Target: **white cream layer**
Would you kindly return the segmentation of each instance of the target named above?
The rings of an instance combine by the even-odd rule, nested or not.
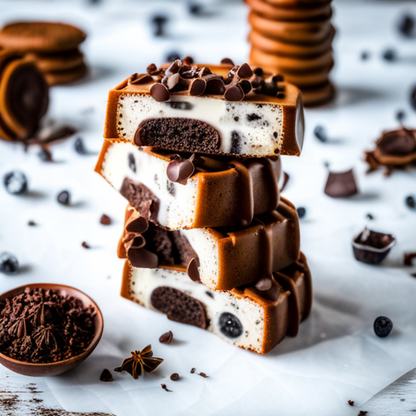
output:
[[[159,198],[160,203],[157,221],[163,226],[171,229],[188,228],[192,227],[194,221],[198,190],[198,180],[194,178],[189,179],[186,185],[177,184],[168,180],[166,173],[168,162],[148,154],[137,147],[129,143],[119,142],[115,142],[108,149],[102,165],[102,174],[107,181],[119,192],[126,177],[138,183],[142,183]],[[129,166],[129,153],[133,156],[135,161],[136,173]]]
[[[238,154],[252,155],[258,157],[274,154],[274,150],[281,147],[283,131],[282,127],[283,119],[282,107],[278,104],[260,104],[248,102],[232,102],[206,97],[178,96],[171,96],[170,102],[157,102],[150,95],[128,93],[120,95],[118,106],[117,120],[119,137],[133,142],[136,129],[143,120],[150,118],[170,117],[189,118],[197,119],[208,123],[219,131],[221,138],[221,146],[219,151],[225,153],[231,153],[233,145],[232,136],[236,131],[240,137],[238,144]],[[190,109],[181,109],[179,105],[172,107],[171,102],[185,102],[193,107]],[[262,118],[249,120],[253,114]]]
[[[163,286],[171,287],[184,292],[190,296],[200,301],[204,306],[209,324],[207,330],[217,335],[224,340],[230,343],[243,348],[250,349],[260,352],[264,335],[264,312],[263,308],[251,300],[244,298],[239,299],[229,291],[214,291],[209,289],[202,284],[192,282],[185,273],[177,271],[165,269],[155,269],[133,268],[131,279],[132,298],[150,309],[154,309],[151,304],[151,295],[154,289]],[[222,333],[219,324],[219,318],[223,312],[228,312],[236,316],[241,322],[243,329],[242,334],[237,338],[230,338]]]

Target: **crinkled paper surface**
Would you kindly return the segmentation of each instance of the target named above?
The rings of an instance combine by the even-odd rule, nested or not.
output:
[[[40,162],[34,148],[25,153],[20,145],[0,142],[0,176],[13,169],[21,169],[28,175],[30,192],[27,196],[10,196],[0,185],[0,250],[15,253],[21,264],[21,272],[15,277],[0,276],[0,292],[26,283],[45,282],[65,283],[79,288],[95,299],[102,309],[105,325],[102,341],[90,358],[76,369],[59,377],[39,379],[18,376],[0,367],[1,400],[17,391],[22,401],[6,414],[17,415],[37,414],[27,386],[34,382],[43,406],[64,409],[69,412],[102,412],[119,416],[188,415],[295,415],[344,416],[357,414],[361,404],[398,377],[416,366],[415,344],[416,300],[416,267],[403,267],[403,252],[416,250],[416,213],[404,205],[405,196],[416,192],[416,171],[395,172],[387,179],[378,171],[366,176],[362,151],[371,149],[382,129],[397,128],[396,112],[402,109],[407,113],[406,124],[416,127],[416,113],[409,105],[410,87],[416,83],[415,62],[415,39],[404,40],[395,32],[395,23],[404,11],[416,9],[413,4],[397,2],[335,2],[334,23],[337,28],[334,50],[336,65],[332,74],[339,93],[334,105],[306,111],[307,124],[304,151],[300,158],[285,157],[282,164],[291,177],[284,195],[308,211],[301,223],[302,248],[308,257],[314,281],[314,301],[311,317],[301,325],[298,338],[288,339],[264,357],[237,349],[204,331],[168,321],[165,316],[142,308],[119,297],[120,280],[123,263],[115,254],[126,202],[93,171],[97,155],[81,156],[73,151],[74,138],[52,147],[54,163]],[[69,122],[77,126],[89,150],[98,152],[101,146],[107,92],[133,72],[142,72],[150,62],[162,63],[167,52],[175,50],[194,56],[196,61],[217,62],[226,55],[241,63],[248,57],[246,11],[243,4],[222,2],[223,7],[213,16],[189,20],[184,3],[177,2],[124,2],[108,1],[96,6],[81,2],[2,1],[0,5],[0,23],[20,19],[46,19],[73,22],[86,30],[88,37],[83,48],[92,71],[87,82],[52,89],[49,118],[59,122]],[[382,266],[370,266],[356,262],[352,255],[351,238],[367,224],[373,229],[395,234],[398,242]],[[140,349],[151,342],[155,355],[166,359],[156,372],[134,381],[128,374],[113,373],[115,382],[103,383],[98,380],[104,367],[113,370],[134,349]],[[327,160],[334,171],[354,168],[361,194],[347,199],[332,199],[323,194],[327,172],[324,164]],[[155,39],[150,36],[149,15],[166,11],[172,19],[167,28],[172,37]],[[394,330],[387,339],[376,338],[372,329],[374,318],[384,314],[394,321]],[[67,208],[56,203],[56,195],[65,188],[72,193],[73,205]],[[381,54],[386,47],[394,47],[401,59],[397,62],[382,61]],[[312,134],[317,124],[325,127],[331,140],[321,144]],[[159,344],[158,337],[169,329],[175,334],[171,345]],[[105,227],[98,222],[104,212],[112,218],[113,224]],[[207,374],[207,379],[189,372],[192,367]],[[175,371],[182,377],[177,383],[168,379]],[[370,52],[368,61],[360,61],[363,50]],[[160,383],[165,383],[173,393],[163,391]],[[92,249],[84,249],[80,244],[86,240]],[[371,213],[375,219],[368,224],[366,213]],[[39,225],[27,227],[28,220],[33,220]],[[346,403],[353,399],[357,406],[353,408]]]

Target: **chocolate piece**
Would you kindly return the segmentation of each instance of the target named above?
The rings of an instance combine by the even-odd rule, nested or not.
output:
[[[187,268],[187,273],[191,280],[202,283],[211,289],[226,290],[260,280],[257,289],[265,291],[269,290],[271,285],[269,277],[274,270],[278,270],[291,264],[298,258],[300,250],[299,225],[295,208],[287,200],[281,199],[277,210],[256,217],[248,227],[228,227],[185,230],[169,232],[153,225],[143,232],[132,232],[129,225],[137,221],[138,212],[129,205],[126,210],[125,221],[125,229],[118,246],[118,256],[123,259],[130,256],[129,252],[132,242],[137,240],[141,251],[137,251],[137,257],[134,266],[150,268],[175,266]],[[149,255],[149,251],[155,254],[153,267],[147,263],[140,265],[140,257],[142,252],[145,260]]]
[[[230,64],[223,64],[216,66],[192,66],[180,61],[176,61],[158,68],[153,64],[148,70],[154,81],[143,84],[135,84],[127,80],[110,92],[108,104],[107,118],[104,136],[108,138],[120,138],[141,145],[146,145],[176,151],[192,151],[185,141],[185,148],[178,142],[177,137],[184,133],[183,128],[176,120],[179,116],[182,122],[186,122],[176,110],[186,108],[189,112],[186,118],[210,126],[219,145],[206,146],[201,143],[195,148],[198,153],[227,154],[239,154],[243,156],[270,156],[278,153],[299,155],[302,147],[304,130],[302,102],[299,91],[292,85],[282,83],[282,76],[269,76],[263,79],[263,74],[258,70],[256,75],[247,64],[234,67],[230,72]],[[161,126],[152,121],[153,134],[161,137],[155,141],[141,141],[137,132],[142,124],[154,119],[161,119]],[[248,124],[244,120],[246,115],[258,112],[262,117],[261,122]],[[233,153],[231,141],[234,130],[239,133],[239,153]],[[190,139],[193,133],[189,129],[194,126],[187,125],[185,134]],[[194,140],[201,139],[198,125]],[[163,138],[160,129],[172,136]],[[200,114],[205,114],[204,119],[199,119]],[[277,98],[284,93],[285,98]]]
[[[171,380],[173,381],[177,381],[181,378],[180,377],[178,373],[173,373],[170,377]]]
[[[193,161],[196,155],[192,155],[191,158],[182,160],[183,159],[179,156],[174,157],[168,165],[167,170],[167,176],[170,181],[179,183],[186,186],[187,179],[191,177],[195,171],[195,167]]]
[[[110,217],[109,217],[105,214],[103,214],[100,220],[100,223],[104,225],[110,225],[111,223],[111,221]]]
[[[83,140],[81,138],[77,138],[74,144],[74,148],[77,154],[84,155],[88,154],[87,148],[86,150]]]
[[[143,74],[145,73],[140,74],[137,73],[133,74],[129,77],[128,82],[133,85],[137,85],[144,84],[151,82],[153,82],[153,78],[148,74]]]
[[[279,201],[279,183],[281,172],[280,157],[248,159],[215,158],[198,154],[192,162],[196,170],[184,186],[170,181],[167,175],[167,168],[172,158],[176,154],[146,147],[140,150],[130,143],[106,140],[95,170],[109,181],[138,211],[143,217],[169,229],[215,227],[248,225],[255,215],[275,210]],[[136,172],[132,171],[127,164],[129,153],[136,166]],[[183,161],[190,158],[190,153],[179,153]]]
[[[373,324],[375,334],[380,338],[384,338],[388,336],[391,332],[393,328],[393,324],[391,320],[387,317],[383,316],[379,316],[374,322],[374,326]]]
[[[100,377],[100,381],[105,382],[110,382],[114,381],[113,377],[111,373],[108,369],[104,369],[101,374]]]
[[[190,371],[191,374],[194,374],[196,370],[195,368],[192,368]]]
[[[163,384],[161,384],[162,389],[163,389],[168,392],[173,392],[167,388],[166,384],[161,383]]]
[[[299,207],[297,208],[298,218],[300,219],[304,218],[306,214],[306,209],[303,207]]]
[[[151,252],[143,248],[145,243],[143,237],[136,237],[130,246],[127,250],[127,257],[131,263],[134,267],[153,268],[158,267],[159,262],[157,254]]]
[[[404,256],[404,265],[408,266],[412,266],[412,262],[415,257],[416,259],[416,253],[414,252],[412,253],[405,253]]]
[[[208,378],[209,377],[205,374],[207,373],[201,372],[199,373],[198,374],[198,375],[204,378]]]
[[[66,205],[64,206],[70,205],[70,195],[69,191],[62,191],[58,194],[57,199],[58,203],[62,204],[60,205]]]
[[[222,64],[234,66],[235,65],[233,61],[229,58],[223,58],[220,63]]]
[[[396,52],[395,50],[390,48],[390,49],[385,50],[382,55],[383,59],[387,61],[394,61],[397,59]]]
[[[352,242],[354,255],[357,260],[369,264],[377,264],[382,262],[388,254],[396,242],[394,235],[376,232],[365,228],[362,232],[355,236]]]
[[[162,286],[152,290],[150,301],[153,307],[163,313],[167,314],[168,319],[179,322],[196,326],[201,328],[206,329],[207,325],[204,308],[202,303],[183,292],[174,288],[166,286]]]
[[[90,247],[90,245],[85,241],[83,242],[82,243],[82,247],[83,247],[87,249],[91,248]]]
[[[16,257],[10,253],[4,252],[0,254],[0,273],[2,273],[8,275],[13,275],[18,273],[19,267],[19,263]]]
[[[194,152],[214,153],[220,146],[221,140],[219,132],[214,128],[208,124],[199,120],[187,118],[172,118],[167,117],[163,118],[149,118],[141,122],[136,131],[134,141],[137,146],[152,146],[163,149],[168,147],[171,150]]]
[[[160,336],[159,341],[160,343],[164,343],[169,344],[172,342],[173,336],[173,335],[172,331],[168,331]]]
[[[26,192],[28,187],[28,184],[26,176],[23,172],[17,171],[13,171],[5,174],[3,179],[3,183],[8,193],[16,195],[22,194]]]
[[[350,400],[348,400],[348,404],[351,406],[354,406],[354,401]]]
[[[384,165],[387,168],[385,174],[388,175],[394,168],[407,166],[416,162],[416,130],[412,130],[402,127],[400,129],[391,131],[384,132],[381,137],[381,138],[376,141],[376,149],[373,151],[365,151],[365,159],[369,166],[368,172],[373,171]]]
[[[35,221],[31,220],[29,221],[28,222],[28,226],[36,226],[37,224]]]
[[[320,126],[316,126],[314,130],[314,135],[322,142],[326,142],[328,141],[328,137],[324,128],[325,127]]]
[[[340,173],[329,172],[327,180],[325,187],[324,193],[329,196],[335,198],[352,196],[358,193],[358,191],[353,172],[353,169],[348,170],[348,171]]]
[[[179,310],[180,321],[199,325],[201,318],[204,323],[202,327],[215,334],[231,344],[263,354],[269,351],[287,335],[296,336],[300,321],[306,319],[310,311],[312,294],[310,273],[305,258],[302,253],[299,260],[281,271],[273,273],[273,286],[276,290],[272,298],[271,293],[259,291],[254,287],[255,283],[226,291],[210,291],[214,296],[207,295],[207,287],[191,281],[187,275],[184,267],[180,268],[174,266],[169,268],[147,269],[133,268],[127,261],[125,266],[121,293],[124,297],[147,307],[169,313],[172,309]],[[210,319],[205,321],[205,312]]]
[[[118,372],[122,372],[127,371],[135,380],[145,372],[149,373],[155,371],[164,360],[160,358],[153,357],[153,353],[150,345],[149,345],[140,351],[136,350],[131,352],[132,356],[123,360],[121,366],[114,369],[114,371]]]
[[[410,208],[416,208],[416,199],[412,195],[408,195],[405,200],[405,204]]]

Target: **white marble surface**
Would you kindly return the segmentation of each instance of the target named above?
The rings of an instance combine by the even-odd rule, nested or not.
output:
[[[21,261],[21,272],[15,277],[0,275],[0,292],[26,283],[57,282],[76,286],[91,295],[102,308],[105,320],[104,337],[92,356],[78,368],[62,376],[41,380],[45,399],[54,401],[68,411],[113,413],[118,416],[175,415],[356,415],[359,405],[404,373],[416,366],[415,344],[416,292],[415,267],[402,267],[403,251],[416,251],[416,211],[410,211],[404,204],[405,195],[416,192],[416,171],[396,172],[387,179],[379,171],[367,176],[362,158],[364,149],[369,149],[382,130],[396,127],[395,112],[401,108],[407,113],[406,124],[416,127],[416,112],[410,108],[408,97],[411,86],[416,83],[416,39],[402,40],[395,31],[395,22],[404,10],[416,10],[410,2],[336,2],[334,19],[338,34],[334,43],[336,63],[332,76],[340,94],[333,105],[306,111],[307,130],[304,151],[300,158],[284,158],[284,167],[291,177],[285,196],[307,209],[307,217],[301,222],[302,248],[308,257],[314,280],[314,302],[311,316],[301,326],[298,338],[286,340],[265,357],[231,347],[207,332],[168,321],[165,316],[149,311],[118,297],[123,262],[116,258],[115,250],[122,225],[125,202],[93,170],[97,155],[81,156],[73,151],[74,138],[53,147],[54,163],[40,162],[34,148],[25,154],[19,145],[0,142],[0,176],[13,169],[21,169],[28,175],[30,192],[27,196],[10,196],[0,185],[0,250],[13,252]],[[0,24],[17,19],[46,19],[73,22],[87,30],[88,38],[83,48],[93,72],[87,81],[68,87],[54,87],[51,92],[50,119],[75,123],[90,150],[100,150],[107,91],[133,72],[142,71],[152,61],[161,63],[167,51],[176,49],[201,61],[214,62],[228,55],[236,61],[245,61],[248,54],[246,12],[243,4],[222,2],[223,6],[215,16],[190,20],[181,2],[105,2],[100,6],[90,6],[83,2],[19,1],[0,1]],[[352,256],[351,237],[365,226],[367,213],[374,214],[371,228],[394,233],[399,241],[382,266],[369,266],[356,262]],[[103,367],[113,369],[133,349],[141,348],[152,342],[155,355],[166,359],[156,373],[134,380],[127,375],[116,375],[115,383],[101,384],[99,377]],[[322,194],[326,177],[325,160],[336,170],[354,167],[361,193],[354,198],[335,200]],[[169,26],[171,38],[155,40],[149,32],[148,13],[167,10],[174,19]],[[380,315],[390,316],[395,329],[387,339],[378,339],[373,332],[373,320]],[[9,385],[5,380],[6,369],[0,367],[0,386],[26,386],[29,379],[9,373]],[[387,63],[380,58],[381,51],[388,46],[396,47],[400,57],[399,62]],[[332,141],[323,145],[313,137],[313,129],[318,124],[325,126]],[[57,205],[56,194],[64,189],[72,191],[73,207]],[[170,345],[158,344],[159,335],[171,329],[177,341]],[[104,212],[114,220],[107,228],[98,222]],[[192,366],[210,375],[206,379],[189,373]],[[172,372],[178,372],[183,378],[177,383],[168,380]],[[369,61],[360,61],[360,52],[365,49],[371,53]],[[159,383],[166,383],[173,393],[163,392]],[[80,246],[84,239],[93,247],[89,251]],[[27,220],[37,221],[37,227],[27,227]],[[347,400],[354,400],[358,407],[350,408]]]

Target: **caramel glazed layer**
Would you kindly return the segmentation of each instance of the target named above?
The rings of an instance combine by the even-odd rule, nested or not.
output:
[[[190,228],[217,227],[226,226],[248,226],[256,215],[275,210],[279,203],[279,182],[281,175],[281,166],[280,157],[275,156],[266,158],[237,159],[226,157],[212,157],[204,155],[192,155],[185,152],[175,153],[159,150],[154,150],[149,147],[139,148],[132,146],[132,150],[144,151],[152,156],[163,160],[169,163],[167,171],[172,163],[192,163],[193,167],[186,177],[179,175],[176,181],[183,182],[190,178],[198,179],[198,192],[194,222]],[[166,226],[158,222],[158,216],[160,200],[153,192],[141,183],[135,182],[125,177],[122,187],[119,191],[142,216],[160,226]],[[123,143],[117,140],[105,140],[96,168],[97,173],[102,174],[106,153],[112,144]],[[226,187],[233,186],[232,192]]]
[[[247,227],[206,228],[202,231],[177,231],[169,232],[149,224],[133,207],[127,206],[124,231],[119,243],[118,254],[120,258],[128,258],[134,267],[150,268],[167,267],[174,265],[187,268],[187,273],[192,280],[203,283],[212,289],[227,290],[252,282],[290,265],[298,259],[300,251],[300,238],[298,218],[295,207],[283,197],[276,210],[255,217],[251,224]],[[216,265],[216,273],[210,266],[213,260]]]
[[[229,154],[239,155],[235,151],[221,152],[221,135],[218,130],[204,121],[191,119],[182,119],[201,123],[197,128],[209,135],[209,143],[203,142],[202,138],[198,136],[198,144],[195,140],[190,144],[195,148],[186,148],[189,140],[184,140],[179,144],[170,143],[167,147],[161,138],[152,137],[152,130],[158,130],[163,125],[163,129],[169,129],[169,123],[175,123],[175,129],[181,128],[181,124],[173,117],[166,118],[167,124],[163,123],[164,117],[144,119],[139,125],[134,137],[125,137],[126,133],[120,132],[118,126],[120,122],[118,116],[118,107],[126,95],[150,95],[157,102],[168,102],[174,97],[204,97],[211,99],[233,102],[243,101],[248,103],[261,105],[266,104],[278,106],[282,109],[283,138],[274,150],[274,154],[299,155],[303,144],[304,128],[304,120],[301,94],[298,88],[291,84],[283,82],[283,76],[266,74],[260,67],[252,69],[247,63],[237,67],[230,61],[226,59],[219,65],[204,65],[192,66],[192,62],[182,62],[178,60],[170,64],[166,64],[159,68],[152,64],[147,68],[147,74],[134,74],[128,79],[110,91],[108,102],[104,134],[104,138],[117,138],[132,140],[139,146],[152,146],[174,150],[184,150],[202,153]],[[257,157],[264,156],[251,155]]]
[[[264,319],[264,328],[261,338],[256,340],[256,345],[242,345],[238,342],[225,336],[220,336],[225,340],[240,347],[262,354],[266,353],[272,349],[287,336],[297,336],[300,322],[306,319],[310,313],[312,301],[312,284],[310,271],[304,254],[300,253],[299,259],[287,267],[258,282],[226,291],[213,291],[205,288],[204,292],[207,296],[207,302],[215,301],[216,294],[228,294],[232,304],[233,297],[236,301],[243,299],[262,308]],[[184,319],[178,320],[178,310],[183,313],[183,299],[186,298],[192,301],[192,297],[178,289],[173,290],[174,294],[168,304],[160,305],[144,299],[140,301],[140,295],[134,291],[138,289],[139,282],[133,283],[132,281],[134,270],[129,261],[126,261],[122,281],[121,296],[145,306],[167,314],[168,319],[195,325],[213,332],[216,323],[206,317],[202,321],[194,322]],[[167,276],[166,286],[158,286],[148,298],[152,299],[155,292],[172,287]],[[203,300],[194,298],[194,304],[199,304],[207,315],[208,307]],[[165,269],[167,270],[185,273],[185,269],[174,266]],[[192,285],[191,293],[197,293],[198,283],[190,282],[189,289]],[[145,272],[150,269],[135,269]],[[158,269],[154,272],[158,274]]]

